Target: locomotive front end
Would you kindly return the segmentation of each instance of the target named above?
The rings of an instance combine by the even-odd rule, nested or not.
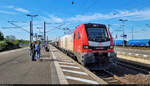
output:
[[[90,69],[98,70],[101,69],[106,69],[110,67],[111,65],[116,63],[117,62],[116,53],[114,51],[114,47],[113,40],[111,34],[106,26],[102,24],[85,24],[85,28],[87,36],[88,42],[83,45],[83,49],[84,53],[82,53],[81,58],[81,63],[85,66],[86,66]]]

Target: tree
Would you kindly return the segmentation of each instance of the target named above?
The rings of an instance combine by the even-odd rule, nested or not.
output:
[[[3,40],[4,40],[4,36],[2,32],[0,32],[0,41]]]
[[[12,35],[8,36],[6,36],[5,40],[6,38],[6,41],[12,42],[16,40],[16,37]]]

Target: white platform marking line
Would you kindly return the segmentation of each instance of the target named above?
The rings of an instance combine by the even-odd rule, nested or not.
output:
[[[72,64],[73,65],[75,63],[65,62],[60,62],[58,63],[68,64]]]
[[[75,77],[69,76],[65,76],[66,80],[67,79],[75,80],[88,83],[93,84],[100,84],[98,82],[91,80],[84,79]]]
[[[148,55],[143,55],[144,57],[148,57]]]
[[[68,72],[73,73],[84,75],[89,75],[87,73],[78,71],[69,70],[63,69],[64,72]]]
[[[80,67],[74,66],[62,65],[59,66],[64,67],[73,68],[80,69]]]
[[[63,73],[61,68],[58,62],[56,61],[54,61],[54,65],[56,69],[57,75],[59,79],[60,84],[68,84],[68,82],[65,78],[64,73]],[[53,52],[51,52],[53,60],[54,59],[56,59],[56,58]],[[50,52],[52,50],[50,46]],[[53,49],[54,49],[54,48],[53,47]]]
[[[139,56],[139,54],[134,54],[137,56]]]

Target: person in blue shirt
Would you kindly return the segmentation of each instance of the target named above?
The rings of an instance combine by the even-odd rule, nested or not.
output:
[[[40,42],[37,42],[35,46],[35,49],[36,57],[39,62],[40,58]]]

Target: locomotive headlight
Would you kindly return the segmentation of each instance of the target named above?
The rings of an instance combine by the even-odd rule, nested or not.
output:
[[[86,45],[83,45],[84,50],[85,49],[88,49],[90,47]]]

